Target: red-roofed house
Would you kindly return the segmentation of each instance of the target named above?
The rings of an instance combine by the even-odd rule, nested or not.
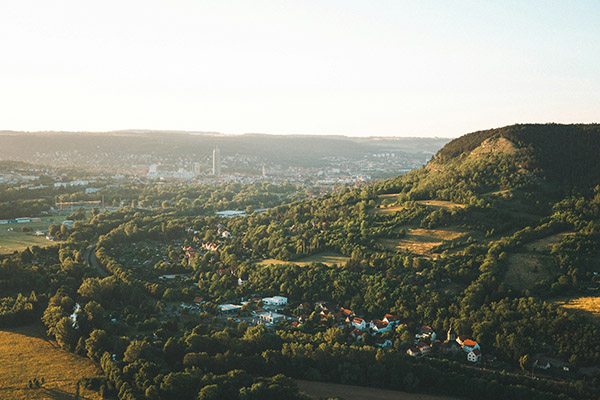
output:
[[[400,317],[395,315],[389,314],[385,314],[383,320],[384,321],[391,325],[398,325],[400,322]]]
[[[389,331],[391,329],[391,325],[389,323],[379,320],[372,320],[369,324],[370,329],[377,333],[381,333]]]
[[[357,329],[361,330],[365,330],[366,328],[366,324],[365,320],[357,317],[354,317],[352,320],[352,325]]]
[[[476,349],[480,349],[480,347],[478,343],[471,339],[467,339],[463,341],[463,345],[462,346],[464,351],[467,353],[471,352],[471,351]]]

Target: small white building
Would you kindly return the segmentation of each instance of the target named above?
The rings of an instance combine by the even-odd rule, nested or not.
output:
[[[358,317],[354,317],[352,320],[351,324],[357,329],[361,330],[365,330],[367,326],[367,325],[364,319]]]
[[[256,318],[261,322],[268,325],[274,325],[286,319],[287,318],[285,315],[264,310],[260,310],[253,313]]]
[[[264,298],[262,299],[263,305],[274,306],[284,306],[288,304],[288,300],[287,297],[279,296],[272,296],[274,297],[270,297]]]
[[[467,360],[474,363],[481,361],[482,355],[481,350],[480,352],[479,348],[476,348],[468,353],[467,356]]]

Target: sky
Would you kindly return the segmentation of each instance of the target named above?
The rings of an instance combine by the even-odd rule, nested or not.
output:
[[[600,0],[501,0],[411,1],[397,0],[324,0],[270,1],[186,0],[155,1],[19,0],[0,3],[0,129],[31,131],[101,131],[127,129],[181,130],[232,133],[305,134],[338,134],[352,136],[422,136],[455,137],[473,131],[520,123],[600,123]]]

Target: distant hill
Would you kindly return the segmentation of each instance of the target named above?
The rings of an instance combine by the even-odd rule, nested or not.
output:
[[[600,184],[600,124],[575,124],[571,125],[553,124],[519,124],[496,129],[474,132],[453,140],[444,146],[437,154],[434,162],[442,163],[457,157],[465,156],[486,141],[499,138],[503,138],[513,143],[516,147],[526,151],[521,160],[528,169],[553,181],[568,185],[585,186]]]
[[[437,152],[450,139],[446,138],[356,138],[340,136],[294,135],[275,135],[255,134],[231,135],[203,132],[126,130],[111,132],[26,132],[0,131],[0,159],[7,159],[34,162],[42,155],[56,154],[55,158],[64,158],[66,163],[76,155],[80,159],[96,159],[93,163],[114,163],[126,157],[133,162],[134,158],[148,155],[152,159],[180,159],[197,160],[204,157],[210,157],[215,146],[220,146],[222,156],[238,154],[259,158],[286,166],[311,166],[330,163],[324,161],[325,158],[338,157],[354,160],[360,160],[371,154],[386,152],[401,157],[413,159],[423,163]]]

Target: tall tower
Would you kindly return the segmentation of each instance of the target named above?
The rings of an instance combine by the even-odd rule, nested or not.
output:
[[[220,150],[217,145],[213,151],[213,175],[216,176],[220,176],[221,174],[221,165],[220,154]]]

